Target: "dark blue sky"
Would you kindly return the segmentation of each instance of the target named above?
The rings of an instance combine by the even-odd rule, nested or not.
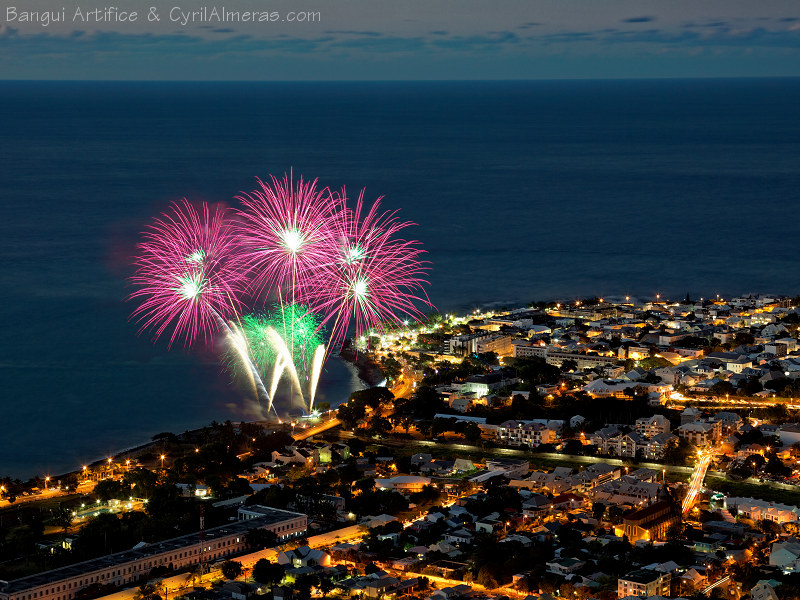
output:
[[[800,4],[795,0],[606,0],[236,0],[158,4],[158,21],[148,19],[153,0],[126,0],[123,10],[139,12],[136,22],[87,22],[86,13],[107,5],[86,0],[6,0],[0,7],[0,78],[7,79],[347,80],[374,79],[486,79],[791,76],[800,74]],[[271,17],[261,22],[221,22],[190,13],[204,6],[210,10],[268,11]],[[66,22],[44,22],[63,14]]]

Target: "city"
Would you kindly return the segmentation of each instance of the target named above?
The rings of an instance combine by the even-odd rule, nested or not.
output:
[[[586,298],[463,315],[430,313],[425,321],[362,335],[351,358],[363,373],[379,374],[383,384],[358,391],[339,407],[320,405],[315,419],[222,423],[179,434],[163,432],[141,446],[63,475],[44,475],[26,482],[4,478],[0,490],[0,600],[127,598],[243,599],[267,594],[284,599],[343,597],[449,600],[457,598],[682,598],[779,599],[800,597],[800,375],[800,297],[687,298],[680,301]]]

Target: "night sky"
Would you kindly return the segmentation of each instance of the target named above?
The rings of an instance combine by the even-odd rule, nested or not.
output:
[[[135,22],[88,23],[76,16],[108,5],[90,0],[8,0],[0,6],[0,79],[312,80],[498,79],[795,76],[800,65],[800,4],[794,0],[662,0],[658,1],[536,0],[291,0],[161,3],[157,10],[160,21],[148,20],[152,0],[117,3],[140,14]],[[268,11],[278,16],[258,23],[183,22],[183,14],[202,7],[244,11]],[[22,22],[23,13],[63,10],[66,23]],[[317,13],[310,22],[288,22],[288,12]]]

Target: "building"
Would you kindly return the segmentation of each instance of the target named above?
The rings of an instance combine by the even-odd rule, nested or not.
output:
[[[497,438],[501,443],[513,445],[522,445],[534,447],[544,444],[555,442],[559,436],[560,428],[537,422],[530,422],[509,420],[501,424],[497,430]]]
[[[495,335],[481,339],[476,345],[476,349],[478,354],[489,352],[494,352],[500,356],[511,356],[513,349],[512,342],[516,339],[514,336],[504,335]]]
[[[580,569],[586,564],[585,562],[575,558],[563,558],[561,559],[555,559],[546,563],[547,571],[556,574],[565,576],[574,573]]]
[[[702,414],[700,410],[694,407],[686,407],[681,414],[681,425],[695,422],[699,420]]]
[[[717,443],[722,438],[722,427],[720,422],[697,421],[684,424],[678,427],[677,431],[680,438],[686,439],[691,443],[697,446],[708,446]]]
[[[470,354],[477,353],[478,344],[483,340],[489,338],[492,334],[489,332],[484,332],[466,334],[452,337],[445,341],[445,351],[449,354],[457,356],[464,356]]]
[[[648,569],[640,569],[629,573],[623,577],[618,578],[618,597],[623,598],[630,596],[639,596],[643,597],[660,596],[670,596],[670,589],[671,573],[663,573]]]
[[[785,523],[794,523],[798,522],[800,514],[800,508],[793,506],[752,498],[730,497],[725,498],[725,505],[726,509],[736,509],[738,513],[754,521],[769,520],[780,524]]]
[[[537,343],[526,341],[515,341],[512,345],[512,356],[516,358],[534,358],[545,359],[547,354],[547,347]]]
[[[768,580],[759,580],[751,590],[750,595],[753,600],[778,600],[778,597],[775,591],[775,588],[781,585],[781,582],[773,579]]]
[[[616,357],[603,356],[561,351],[552,347],[548,347],[545,354],[545,359],[548,364],[560,367],[566,361],[574,361],[578,369],[593,368],[597,366],[613,365],[619,361]]]
[[[530,470],[530,463],[526,460],[521,460],[506,458],[494,458],[486,460],[485,464],[488,472],[501,472],[511,479],[518,479],[524,477]]]
[[[420,476],[412,476],[398,476],[386,479],[375,479],[375,484],[377,489],[390,490],[396,491],[405,494],[420,492],[425,486],[430,484],[431,478]]]
[[[680,508],[675,506],[671,500],[659,500],[653,504],[627,515],[623,519],[623,530],[631,542],[642,539],[652,541],[663,540],[670,526],[681,523]]]
[[[248,506],[248,517],[240,516],[240,520],[223,526],[205,530],[202,536],[199,532],[167,540],[6,582],[0,581],[0,600],[70,600],[87,587],[94,584],[103,584],[119,586],[136,585],[149,574],[152,569],[160,566],[177,569],[204,562],[216,561],[247,550],[246,536],[249,531],[261,528],[274,532],[283,540],[304,535],[307,529],[307,515],[263,506]]]
[[[635,423],[635,428],[636,432],[645,437],[649,438],[664,433],[670,433],[670,421],[663,415],[653,415],[652,417],[646,418],[646,417],[637,419]]]
[[[518,383],[518,380],[513,370],[503,369],[499,369],[490,373],[483,375],[475,375],[466,379],[461,388],[461,393],[465,395],[471,393],[478,397],[487,397],[489,393]]]

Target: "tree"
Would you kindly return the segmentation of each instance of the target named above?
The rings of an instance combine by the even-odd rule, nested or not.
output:
[[[111,479],[104,479],[97,483],[94,488],[94,493],[97,498],[103,502],[107,502],[111,499],[118,499],[127,498],[127,492],[123,488],[122,483]]]
[[[53,511],[53,520],[54,524],[62,529],[65,536],[72,523],[72,515],[70,510],[62,505],[59,505],[59,507]]]
[[[475,444],[481,437],[482,433],[480,428],[475,422],[470,422],[465,426],[463,435],[468,442]]]
[[[571,359],[566,359],[568,360],[563,361],[561,365],[561,372],[565,373],[568,372],[572,372],[577,370],[578,366],[576,361]]]
[[[225,561],[221,566],[221,571],[223,575],[226,579],[231,580],[235,579],[241,575],[243,571],[241,563],[236,561]]]
[[[255,564],[252,572],[252,576],[255,581],[266,586],[270,586],[278,584],[284,578],[284,570],[278,563],[272,563],[266,559],[260,559]]]
[[[149,582],[140,586],[133,596],[134,600],[160,600],[163,598],[160,594],[162,583],[153,583]]]
[[[202,572],[199,564],[196,564],[191,566],[190,567],[186,577],[186,581],[187,583],[191,581],[193,587],[196,580],[202,577]]]
[[[605,505],[601,502],[594,502],[592,506],[592,510],[593,516],[598,522],[602,520],[604,514],[606,509]]]
[[[329,576],[321,576],[319,582],[319,588],[323,598],[325,598],[335,587],[333,582]]]
[[[757,526],[763,533],[775,535],[781,532],[782,530],[781,526],[777,523],[770,520],[765,519],[758,521]]]
[[[294,589],[300,598],[308,599],[311,595],[311,590],[319,584],[319,579],[316,575],[308,574],[301,574],[295,581]]]

